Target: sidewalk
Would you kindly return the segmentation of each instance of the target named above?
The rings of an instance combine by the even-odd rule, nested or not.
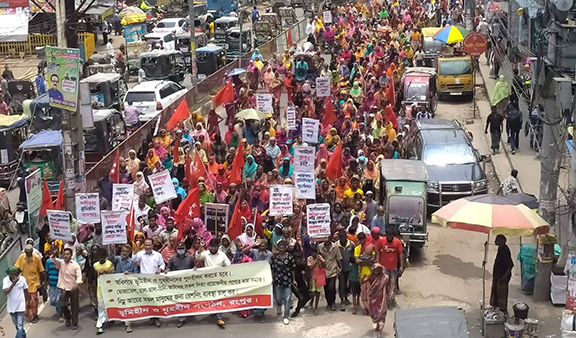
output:
[[[540,160],[536,153],[529,145],[529,138],[524,136],[524,129],[520,133],[519,148],[513,155],[510,151],[511,149],[507,141],[507,135],[503,132],[501,142],[503,151],[499,154],[492,156],[496,170],[502,179],[507,177],[512,169],[517,169],[519,173],[518,176],[519,187],[522,192],[539,196],[540,168]],[[480,75],[477,79],[477,83],[483,84],[486,90],[487,100],[478,100],[477,102],[483,126],[485,125],[487,117],[491,110],[491,99],[493,95],[493,90],[497,80],[489,77],[490,67],[486,65],[486,60],[483,54],[479,60]],[[513,77],[511,68],[501,67],[501,75],[505,76],[510,85]],[[526,103],[521,98],[520,108],[524,115],[524,122],[528,119],[529,112]],[[502,161],[494,160],[500,157],[506,157],[509,161]]]

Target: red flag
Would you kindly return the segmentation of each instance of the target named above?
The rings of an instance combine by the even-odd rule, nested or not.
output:
[[[170,119],[167,124],[167,128],[169,132],[170,131],[180,122],[185,119],[189,117],[189,109],[186,101],[185,99],[181,101],[181,102]]]
[[[231,219],[228,228],[227,233],[230,237],[231,239],[235,239],[243,233],[241,218],[240,208],[241,202],[240,200],[237,200],[235,208]]]
[[[342,142],[340,142],[331,156],[328,162],[325,172],[328,178],[332,181],[336,181],[342,175],[343,171],[343,159]]]
[[[213,98],[213,100],[216,106],[220,106],[220,105],[234,101],[234,91],[233,86],[231,81],[230,80]]]
[[[390,105],[395,106],[395,96],[394,81],[389,81],[389,85],[386,91],[386,96],[388,100]]]
[[[205,167],[197,151],[195,151],[194,159],[191,164],[191,178],[190,178],[192,182],[189,182],[190,187],[194,188],[198,186],[198,178],[203,177],[208,187],[212,190],[214,190],[216,186],[216,180],[212,173],[208,172]]]
[[[42,202],[39,214],[42,216],[46,216],[47,215],[46,210],[53,210],[54,208],[53,202],[52,199],[46,180],[43,180],[43,181]]]
[[[186,155],[185,170],[185,177],[188,182],[189,186],[191,186],[193,178],[191,168],[191,158],[190,153],[187,153]]]
[[[287,34],[287,38],[288,50],[293,44],[293,40],[291,30],[289,27]]]
[[[232,168],[229,179],[229,183],[234,183],[238,185],[242,182],[242,170],[244,167],[245,162],[242,148],[240,146],[240,148],[236,150],[236,154],[233,161]]]
[[[193,189],[189,190],[188,194],[184,200],[180,204],[174,215],[174,219],[177,224],[178,236],[178,241],[182,239],[183,233],[183,225],[186,218],[191,218],[200,217],[200,210],[199,191],[198,187]]]
[[[129,212],[126,216],[127,232],[128,238],[126,239],[130,242],[133,242],[134,238],[135,228],[135,214],[134,209],[132,204]]]
[[[179,149],[181,141],[181,138],[178,137],[175,142],[172,149],[173,161],[173,165],[177,166],[177,165],[180,161],[180,154]]]
[[[119,183],[119,150],[116,150],[115,158],[114,159],[109,175],[113,182],[114,183]]]
[[[337,118],[334,111],[332,100],[329,96],[326,100],[327,101],[325,107],[325,113],[324,118],[322,123],[324,127],[326,127],[331,124],[337,121]]]
[[[60,180],[60,184],[54,208],[55,210],[59,210],[63,211],[64,209],[64,182]]]

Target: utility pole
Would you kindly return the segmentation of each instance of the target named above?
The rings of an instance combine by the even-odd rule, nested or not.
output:
[[[190,23],[191,55],[191,68],[192,84],[194,92],[196,98],[198,94],[197,81],[197,74],[196,53],[196,49],[197,43],[195,35],[195,24],[194,1],[192,0],[188,0],[189,11]]]
[[[243,54],[242,41],[242,36],[243,20],[243,16],[242,11],[239,11],[239,17],[238,15],[239,21],[239,30],[240,34],[239,41],[239,56],[238,58],[239,66],[237,67],[242,68],[242,58]]]
[[[57,46],[61,48],[67,47],[67,43],[65,33],[66,14],[65,5],[65,0],[56,0],[56,6],[55,10],[56,18],[57,45]]]

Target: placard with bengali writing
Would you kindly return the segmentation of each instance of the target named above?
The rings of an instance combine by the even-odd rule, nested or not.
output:
[[[96,193],[78,193],[75,195],[76,209],[76,213],[78,222],[83,223],[100,223],[100,206],[99,195]]]
[[[269,214],[274,216],[279,215],[293,215],[293,185],[270,185],[270,191]]]
[[[331,223],[330,206],[328,203],[321,203],[319,204],[313,204],[307,205],[307,229],[310,239],[318,239],[329,238],[331,230],[330,225]]]

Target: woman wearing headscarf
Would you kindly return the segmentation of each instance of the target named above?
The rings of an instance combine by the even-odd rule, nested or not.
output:
[[[390,281],[383,266],[378,263],[374,263],[371,274],[363,278],[361,287],[366,289],[368,302],[367,307],[368,312],[373,322],[376,331],[380,336],[383,331],[387,313],[388,305],[392,298],[394,286]]]
[[[373,161],[369,160],[366,165],[366,167],[363,172],[364,174],[364,179],[367,180],[369,179],[372,180],[374,187],[378,187],[377,183],[379,179],[379,173]]]
[[[385,128],[384,132],[388,137],[388,142],[390,142],[390,143],[395,140],[396,140],[397,136],[396,130],[394,128],[392,124],[392,122],[388,122],[385,126]]]
[[[268,66],[265,71],[263,75],[263,81],[265,86],[266,92],[271,92],[270,84],[274,78],[274,73],[272,69],[272,67]]]
[[[149,149],[147,154],[146,161],[147,167],[153,170],[156,168],[156,163],[159,162],[160,162],[160,158],[159,158],[154,150],[155,149]]]
[[[277,71],[275,72],[274,73],[274,77],[271,81],[269,87],[270,85],[270,90],[274,96],[277,102],[280,102],[281,95],[284,84],[285,84],[280,75],[278,71]]]
[[[196,236],[204,240],[204,243],[207,245],[213,237],[210,231],[207,231],[206,226],[205,226],[203,221],[199,218],[194,218],[192,222],[192,230],[195,232]]]
[[[204,182],[200,182],[198,183],[199,193],[199,200],[202,205],[206,203],[213,203],[214,201],[214,197],[207,191],[206,186]]]
[[[500,76],[494,87],[491,104],[496,107],[498,114],[504,114],[505,109],[508,104],[508,99],[510,95],[510,87],[505,78],[504,75],[500,75]]]
[[[339,144],[341,140],[337,130],[336,128],[331,128],[329,133],[326,135],[325,139],[325,143],[329,151],[330,150],[334,148]]]
[[[168,242],[161,251],[161,255],[165,264],[168,264],[170,258],[176,254],[176,238],[172,236],[170,236],[168,240]]]
[[[237,249],[235,244],[230,238],[227,234],[224,234],[221,239],[221,244],[219,248],[219,251],[224,253],[228,256],[231,257],[235,253]]]
[[[256,66],[254,62],[254,60],[251,60],[247,68],[247,77],[249,85],[250,90],[256,90],[258,89],[259,79],[259,70]]]
[[[264,60],[264,58],[262,54],[260,52],[258,48],[255,48],[255,49],[252,55],[251,60],[254,61],[255,61],[258,56],[259,60]]]
[[[225,204],[226,202],[227,193],[226,192],[223,188],[223,183],[221,182],[217,182],[214,194],[214,199],[215,203],[218,203]]]
[[[129,152],[129,156],[126,160],[126,169],[131,173],[133,177],[136,177],[137,171],[138,173],[140,163],[140,159],[137,158],[137,154],[135,150],[131,149]]]
[[[186,198],[187,194],[185,190],[180,186],[179,180],[175,177],[171,179],[175,190],[177,194],[181,199],[182,201]]]
[[[282,166],[279,169],[279,173],[280,177],[284,178],[289,178],[292,176],[293,172],[293,167],[290,162],[290,158],[289,157],[285,157],[283,160]]]
[[[343,201],[345,197],[345,192],[349,187],[348,183],[348,179],[344,176],[341,176],[338,180],[337,184],[335,188],[337,200],[339,201]]]
[[[249,223],[245,226],[244,231],[238,238],[243,246],[245,248],[254,246],[256,241],[256,237],[257,235],[254,229],[254,224],[250,223]]]
[[[169,149],[167,148],[170,147],[171,142],[171,138],[170,136],[165,129],[161,129],[155,139],[159,141],[161,146],[165,149]]]
[[[161,143],[157,138],[153,143],[153,150],[156,155],[159,159],[162,159],[167,152],[165,148],[161,145]]]
[[[248,155],[243,169],[242,175],[242,179],[253,178],[257,170],[258,166],[253,156],[254,155]]]
[[[204,142],[210,142],[210,138],[208,132],[204,127],[202,123],[197,123],[196,126],[196,128],[192,133],[193,138],[198,141],[199,137],[202,135],[204,138]]]
[[[138,196],[144,196],[149,186],[145,181],[143,173],[140,171],[138,171],[135,176],[136,178],[135,182],[133,183],[134,185],[134,194]]]
[[[323,159],[328,160],[330,156],[330,152],[327,150],[326,145],[327,144],[320,144],[318,152],[316,154],[316,161],[319,166],[321,160]]]
[[[350,90],[350,94],[356,104],[361,104],[363,100],[364,97],[363,90],[360,86],[360,84],[358,81],[354,81],[352,89]]]
[[[287,145],[285,144],[281,145],[280,146],[280,153],[276,158],[276,167],[280,167],[283,163],[285,158],[288,158],[291,163],[292,161],[292,154],[291,156]]]

